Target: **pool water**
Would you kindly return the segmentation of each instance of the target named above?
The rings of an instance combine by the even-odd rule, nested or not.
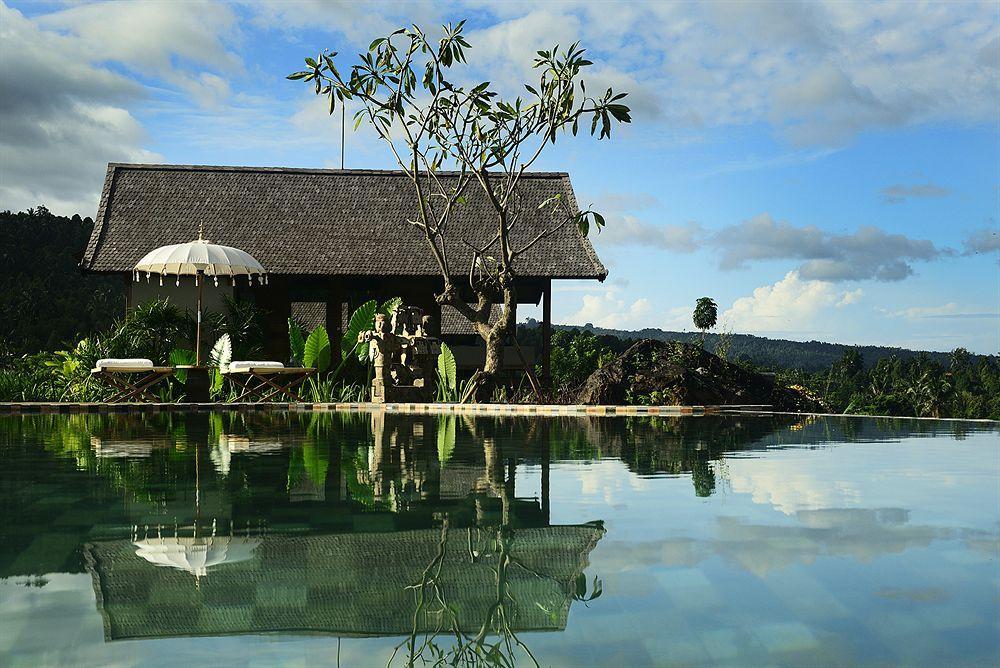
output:
[[[224,413],[0,416],[0,665],[302,665],[779,666],[996,665],[1000,659],[1000,431],[990,425],[955,422],[770,416],[509,418],[351,413],[245,412]]]

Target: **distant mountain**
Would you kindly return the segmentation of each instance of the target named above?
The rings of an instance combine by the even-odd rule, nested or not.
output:
[[[732,334],[728,357],[732,361],[747,360],[760,367],[772,369],[798,369],[809,372],[825,370],[835,361],[841,358],[846,350],[854,348],[860,352],[867,367],[873,366],[881,359],[893,356],[904,360],[924,353],[938,363],[947,366],[949,362],[949,353],[916,351],[902,348],[879,346],[854,346],[816,341],[803,342],[768,338],[745,334]],[[649,339],[664,341],[692,341],[700,339],[701,334],[697,332],[676,332],[650,328],[634,331],[602,328],[588,324],[584,326],[553,325],[553,330],[588,330],[600,337],[612,337],[622,340],[623,344],[636,340]],[[715,351],[720,335],[711,333],[706,335],[706,349]],[[527,322],[519,325],[531,339],[530,330],[537,328],[539,323],[530,317]],[[604,342],[617,350],[622,344],[616,346],[612,340]],[[525,339],[526,344],[533,343]]]

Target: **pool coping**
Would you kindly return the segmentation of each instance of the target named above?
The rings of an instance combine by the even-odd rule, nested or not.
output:
[[[381,412],[399,414],[447,414],[525,416],[700,416],[718,414],[755,416],[770,415],[816,417],[863,418],[964,422],[995,425],[1000,426],[1000,421],[987,419],[963,418],[948,418],[776,411],[772,405],[762,404],[631,406],[627,405],[499,404],[389,403],[384,404],[367,402],[336,402],[324,403],[302,402],[237,403],[229,402],[189,403],[120,403],[112,404],[96,402],[0,402],[0,415],[98,413],[163,412],[257,411],[338,412]]]
[[[192,412],[221,410],[230,411],[257,411],[378,412],[416,414],[544,415],[549,416],[574,415],[667,415],[671,416],[700,415],[738,410],[745,412],[769,412],[772,406],[751,404],[735,405],[673,405],[651,406],[528,404],[475,404],[347,402],[325,403],[300,402],[238,403],[219,402],[203,403],[128,403],[22,402],[0,402],[0,414],[51,413],[114,413],[137,412]]]

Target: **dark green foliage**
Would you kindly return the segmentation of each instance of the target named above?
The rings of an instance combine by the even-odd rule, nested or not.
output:
[[[894,357],[881,359],[871,368],[866,368],[859,350],[851,349],[827,371],[810,374],[781,374],[787,379],[794,379],[820,395],[835,412],[923,417],[984,418],[1000,419],[1000,362],[994,357],[979,356],[974,359],[965,349],[957,349],[951,355],[951,363],[945,366],[924,352],[906,360]]]
[[[223,295],[225,306],[223,313],[211,312],[204,314],[204,321],[208,326],[207,331],[204,335],[207,340],[216,340],[225,334],[229,335],[233,348],[233,359],[241,360],[256,359],[261,356],[265,342],[264,332],[265,312],[251,301],[239,300]]]
[[[168,364],[173,351],[188,344],[194,337],[194,324],[189,315],[164,300],[145,303],[113,322],[110,328],[79,340],[72,349],[18,356],[9,353],[0,357],[0,401],[97,401],[113,394],[108,388],[93,382],[90,377],[90,372],[101,358],[149,358],[156,364]]]
[[[579,386],[595,370],[614,357],[614,351],[603,343],[592,333],[587,331],[581,332],[575,331],[563,331],[555,332],[552,337],[551,362],[552,385],[555,390],[559,391]]]
[[[697,300],[693,315],[693,323],[697,329],[702,330],[703,333],[715,326],[717,322],[717,304],[709,297],[702,297]]]
[[[109,327],[114,318],[124,312],[124,287],[122,278],[82,274],[79,265],[93,226],[91,218],[55,216],[42,206],[21,213],[0,212],[0,338],[10,355],[54,350],[75,343],[79,338]]]
[[[843,351],[826,368],[806,371],[773,363],[755,364],[744,359],[736,363],[747,371],[774,371],[779,385],[800,387],[817,397],[833,412],[891,416],[977,418],[1000,419],[1000,360],[995,356],[973,355],[961,347],[949,354],[920,352],[886,348],[841,346],[814,342],[800,345],[799,355],[807,355],[811,345]],[[597,335],[591,329],[557,328],[552,337],[552,384],[557,393],[580,386],[589,375],[635,344],[634,337],[622,338],[606,334]],[[540,346],[539,329],[530,323],[519,328],[518,338],[522,345]],[[669,397],[633,398],[630,403],[670,403]],[[741,335],[760,342],[762,347],[773,344],[781,351],[783,342]],[[697,334],[678,334],[677,340],[697,340]],[[867,353],[876,350],[876,360],[871,364]],[[663,335],[657,340],[671,340]]]
[[[761,370],[795,369],[810,372],[824,371],[843,356],[844,352],[853,347],[848,345],[813,341],[803,342],[767,338],[745,334],[729,334],[723,335],[707,333],[705,337],[705,349],[715,353],[721,336],[729,336],[732,342],[726,359],[736,362],[746,362]],[[702,336],[699,332],[679,332],[648,328],[640,330],[619,330],[588,326],[582,329],[591,331],[606,345],[620,353],[636,340],[645,339],[698,343]],[[856,346],[868,367],[874,366],[879,360],[887,358],[909,359],[917,356],[919,351],[880,346]],[[518,330],[519,342],[528,345],[538,345],[537,321],[529,320],[529,324],[520,326]],[[927,355],[938,364],[949,365],[951,357],[950,353],[928,351]],[[552,325],[553,331],[574,331],[582,328],[563,325]],[[974,362],[984,356],[970,355]]]

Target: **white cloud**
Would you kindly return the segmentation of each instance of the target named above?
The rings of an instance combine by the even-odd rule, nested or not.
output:
[[[931,261],[949,253],[938,248],[929,240],[913,239],[900,234],[889,234],[874,226],[862,226],[852,234],[834,234],[813,226],[796,227],[785,221],[778,221],[765,213],[717,231],[706,243],[722,251],[720,266],[724,269],[738,269],[753,261],[785,259],[804,260],[797,272],[805,279],[832,281],[872,279],[883,281],[899,281],[913,273],[912,261]]]
[[[782,279],[773,284],[756,288],[752,295],[735,300],[732,306],[724,312],[720,318],[736,331],[751,333],[767,332],[814,331],[821,312],[834,305],[854,303],[860,296],[860,291],[840,292],[830,282],[814,280],[803,280],[796,271],[791,271]]]
[[[650,301],[644,297],[632,301],[622,298],[617,290],[611,289],[597,294],[586,294],[582,296],[582,305],[580,309],[568,317],[566,322],[570,324],[584,325],[590,323],[599,327],[615,329],[624,329],[644,327],[652,310]]]
[[[940,198],[948,196],[950,192],[948,189],[933,183],[928,183],[924,184],[906,185],[899,184],[891,185],[884,188],[880,191],[885,203],[893,204],[902,203],[908,199],[917,198]]]
[[[632,85],[638,116],[658,118],[675,127],[748,125],[764,121],[795,144],[841,145],[865,130],[936,121],[989,122],[995,121],[1000,41],[993,3],[846,3],[831,1],[808,3],[592,3],[588,2],[475,4],[500,19],[496,24],[472,34],[474,48],[482,48],[489,62],[507,62],[511,67],[494,69],[522,75],[526,67],[525,52],[579,39],[603,61],[614,63],[614,69],[600,74],[601,84]]]
[[[854,304],[859,302],[863,296],[863,291],[860,287],[856,289],[844,293],[842,298],[837,304],[838,308]]]
[[[223,36],[232,41],[239,37],[235,13],[226,4],[204,0],[188,0],[183,3],[153,2],[103,2],[75,6],[38,17],[38,25],[44,29],[61,31],[72,36],[75,49],[91,63],[115,62],[143,77],[156,76],[188,94],[190,98],[205,106],[217,106],[231,96],[229,81],[213,71],[230,76],[243,70],[242,60],[223,43]]]
[[[895,311],[881,310],[887,317],[913,319],[991,319],[1000,318],[1000,313],[995,306],[992,311],[987,309],[970,306],[961,306],[953,301],[943,305],[912,307]]]
[[[965,255],[971,255],[995,253],[1000,251],[1000,229],[995,225],[991,228],[984,228],[968,234],[963,242],[964,252]]]
[[[607,225],[599,234],[592,237],[594,244],[599,247],[605,245],[631,245],[649,247],[685,253],[693,252],[701,245],[704,229],[700,224],[693,222],[682,224],[653,224],[627,214],[619,214],[609,219]]]
[[[142,148],[146,133],[126,107],[142,96],[142,89],[128,78],[88,63],[73,39],[39,29],[19,12],[0,3],[0,87],[4,92],[0,106],[0,206],[16,210],[43,204],[56,213],[93,215],[108,161],[156,161],[159,156]]]

